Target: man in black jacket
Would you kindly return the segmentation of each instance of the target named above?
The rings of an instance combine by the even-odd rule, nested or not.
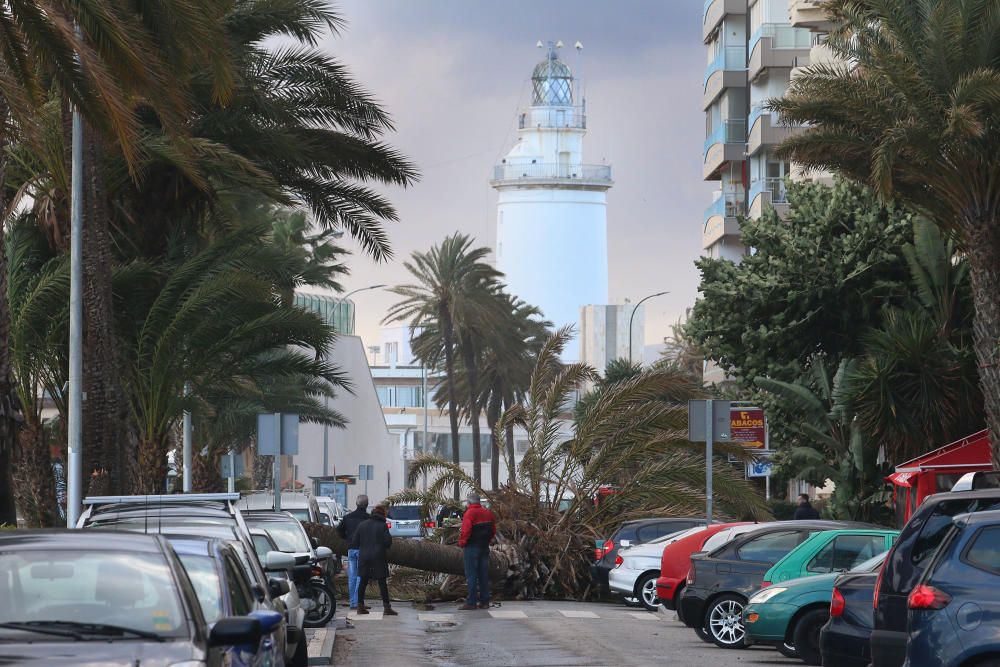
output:
[[[350,545],[354,538],[355,533],[358,527],[369,518],[367,511],[369,500],[367,496],[362,494],[357,497],[356,502],[357,508],[343,517],[337,529],[340,536]],[[355,548],[348,548],[348,580],[350,609],[356,609],[358,605],[358,591],[359,579],[358,568],[359,550]]]
[[[798,506],[795,511],[793,516],[793,520],[816,520],[820,519],[820,516],[816,509],[811,505],[808,494],[800,494],[798,497]]]

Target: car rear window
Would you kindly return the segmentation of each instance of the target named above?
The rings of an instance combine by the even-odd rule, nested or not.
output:
[[[921,569],[925,568],[953,524],[952,520],[954,516],[968,511],[973,503],[968,500],[956,500],[940,502],[925,522],[914,544],[911,554],[911,560],[914,565]]]
[[[634,525],[625,525],[619,529],[612,539],[617,543],[624,539],[632,541],[636,541],[637,537],[637,532],[638,526]]]
[[[963,560],[973,566],[990,572],[994,574],[1000,574],[1000,526],[988,526],[980,530],[966,550]]]
[[[885,550],[885,538],[881,535],[841,535],[830,541],[810,562],[807,567],[807,571],[815,573],[825,573],[849,570],[879,554]]]
[[[405,506],[391,506],[388,511],[388,518],[395,520],[419,520],[421,517],[421,507],[404,505]]]

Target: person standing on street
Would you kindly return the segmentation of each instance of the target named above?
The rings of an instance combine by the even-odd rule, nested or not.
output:
[[[377,580],[383,603],[383,614],[387,616],[399,615],[391,607],[387,581],[389,574],[387,558],[387,551],[393,541],[386,523],[386,509],[381,505],[374,508],[369,519],[357,527],[351,546],[359,550],[358,569],[360,577],[358,588],[358,598],[357,613],[361,615],[369,613],[369,609],[365,604],[366,585],[372,580]]]
[[[357,508],[343,517],[337,528],[338,533],[348,544],[348,584],[350,609],[356,609],[358,605],[358,586],[359,582],[358,569],[358,561],[359,553],[357,548],[350,548],[356,529],[369,518],[367,511],[369,500],[367,496],[362,494],[357,497],[356,504]]]
[[[467,601],[459,610],[488,609],[490,599],[489,562],[489,546],[496,534],[495,518],[492,512],[481,505],[479,495],[471,491],[467,497],[468,506],[463,516],[458,545],[464,549],[464,567],[467,579],[468,589]]]
[[[793,520],[817,520],[821,518],[817,510],[811,505],[809,497],[807,494],[800,494],[798,497],[798,505],[793,516]]]

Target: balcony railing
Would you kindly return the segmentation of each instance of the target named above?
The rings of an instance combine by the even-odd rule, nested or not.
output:
[[[751,203],[758,196],[764,193],[768,193],[770,203],[787,203],[787,194],[784,178],[763,178],[751,183],[750,198]]]
[[[794,27],[789,25],[768,23],[764,24],[753,33],[749,42],[749,48],[751,53],[763,37],[768,37],[772,39],[771,47],[775,49],[811,49],[811,34],[807,29]]]
[[[719,51],[707,67],[704,77],[703,86],[707,83],[710,77],[716,72],[721,70],[736,71],[744,71],[747,69],[746,54],[746,49],[742,46],[724,46]]]
[[[713,145],[719,143],[746,143],[746,136],[747,126],[745,121],[741,119],[731,119],[723,122],[705,139],[704,150],[706,151]]]
[[[611,183],[611,167],[607,165],[569,165],[557,163],[543,163],[511,164],[507,163],[494,166],[493,181],[550,180],[559,181],[563,180]]]
[[[582,107],[563,109],[534,109],[521,113],[518,120],[519,130],[528,127],[586,129],[586,115]]]
[[[719,197],[705,210],[705,220],[717,215],[727,217],[737,217],[745,214],[745,194],[742,190],[722,192]]]

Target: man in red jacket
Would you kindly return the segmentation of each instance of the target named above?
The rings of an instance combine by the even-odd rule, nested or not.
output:
[[[476,492],[470,492],[467,497],[468,506],[463,517],[458,545],[464,549],[464,564],[468,586],[467,602],[458,609],[462,610],[489,609],[490,592],[489,571],[489,546],[495,536],[496,528],[494,514],[480,504],[480,497]]]

